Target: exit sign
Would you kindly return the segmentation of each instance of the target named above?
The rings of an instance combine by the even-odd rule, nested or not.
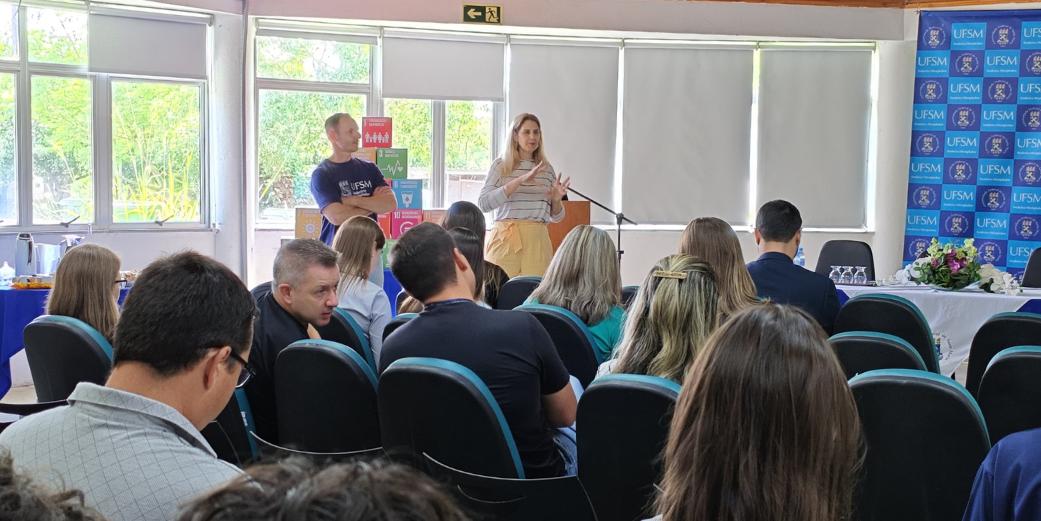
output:
[[[469,23],[501,24],[501,6],[493,5],[485,5],[463,4],[463,21]]]

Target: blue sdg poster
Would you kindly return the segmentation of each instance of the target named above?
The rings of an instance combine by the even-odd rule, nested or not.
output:
[[[927,247],[932,237],[959,244],[966,238],[975,238],[981,261],[1015,273],[1023,271],[1031,251],[1041,245],[1041,11],[1021,10],[1017,11],[921,12],[919,28],[909,180],[903,261],[911,262]]]

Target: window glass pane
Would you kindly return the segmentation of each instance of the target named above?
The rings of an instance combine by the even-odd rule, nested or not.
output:
[[[385,115],[393,119],[394,148],[408,148],[408,179],[423,179],[423,208],[430,208],[434,206],[431,187],[433,127],[432,114],[432,102],[427,100],[385,99]]]
[[[456,201],[464,200],[476,203],[492,160],[493,128],[493,103],[478,101],[447,101],[446,105],[445,168],[447,178],[445,200],[445,207]]]
[[[13,74],[0,74],[0,221],[0,226],[17,224],[18,214],[18,188],[16,166],[16,136],[15,127],[16,121],[15,82]]]
[[[168,220],[172,222],[198,222],[200,218],[200,182],[201,178],[200,135],[201,124],[200,107],[200,89],[199,85],[141,82],[116,82],[112,86],[113,222],[152,222],[156,220]]]
[[[0,3],[0,59],[18,59],[18,47],[17,43],[18,37],[17,25],[18,11],[16,4]]]
[[[369,78],[371,46],[367,44],[322,40],[261,36],[256,39],[257,77],[335,82],[368,83]]]
[[[78,217],[77,223],[92,222],[94,212],[91,137],[91,85],[88,79],[77,78],[34,76],[31,81],[33,201],[33,223],[38,224],[52,224]]]
[[[30,61],[67,64],[87,64],[88,18],[86,12],[29,7],[27,13],[28,48]]]
[[[298,206],[314,207],[316,203],[310,192],[310,177],[316,165],[331,154],[331,148],[324,131],[324,120],[335,112],[347,112],[360,121],[365,112],[366,96],[356,94],[340,94],[271,90],[261,90],[259,105],[258,158],[259,173],[258,192],[258,223],[271,224],[291,224],[294,220],[294,208]]]

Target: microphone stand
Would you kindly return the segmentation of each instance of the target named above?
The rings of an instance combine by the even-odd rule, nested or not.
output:
[[[621,246],[621,226],[624,221],[634,225],[638,224],[625,216],[623,213],[617,212],[594,199],[574,189],[569,187],[568,191],[573,193],[583,198],[596,206],[613,215],[615,219],[617,237],[618,257],[619,267],[621,264],[622,256],[624,252]]]

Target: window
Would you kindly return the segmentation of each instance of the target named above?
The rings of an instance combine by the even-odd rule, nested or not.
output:
[[[88,27],[87,14],[82,11],[62,10],[29,7],[27,11],[27,25],[29,60],[35,62],[82,65],[87,64],[87,39]]]
[[[257,223],[280,224],[292,223],[296,206],[315,206],[310,190],[310,178],[315,167],[332,152],[324,131],[324,121],[331,114],[342,111],[356,116],[365,114],[366,97],[362,95],[272,90],[262,90],[259,97],[258,148],[259,181],[257,194],[259,206]]]
[[[33,196],[32,201],[33,224],[55,224],[75,220],[80,223],[94,222],[93,158],[91,139],[91,85],[88,79],[82,78],[47,76],[34,76],[31,81],[32,147]]]
[[[445,169],[447,176],[445,195],[443,205],[447,206],[456,201],[464,200],[476,203],[493,157],[494,118],[493,103],[477,101],[447,101],[446,106],[445,156]]]
[[[200,85],[136,81],[113,81],[112,88],[113,222],[198,222],[200,218],[200,184],[202,179]]]
[[[0,2],[0,226],[41,227],[46,231],[142,227],[168,223],[200,227],[208,218],[204,203],[206,190],[205,117],[207,16],[189,13],[162,12],[153,17],[127,6],[100,16],[101,9],[70,2],[65,7],[42,7]],[[140,51],[149,37],[168,43],[167,48]],[[116,53],[128,68],[114,71],[110,66]],[[119,20],[118,31],[104,21]]]
[[[408,149],[408,179],[423,179],[423,208],[434,208],[432,179],[433,169],[433,159],[432,152],[434,148],[433,139],[433,102],[426,100],[386,99],[384,114],[393,119],[394,147]]]
[[[342,112],[350,114],[361,124],[369,105],[372,51],[375,43],[375,37],[314,33],[268,28],[262,23],[256,39],[257,135],[257,224],[276,228],[291,225],[295,219],[295,207],[315,207],[315,202],[310,190],[311,175],[318,164],[332,153],[324,129],[324,121],[332,114]]]

